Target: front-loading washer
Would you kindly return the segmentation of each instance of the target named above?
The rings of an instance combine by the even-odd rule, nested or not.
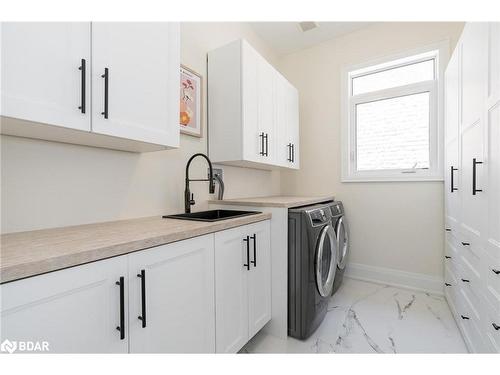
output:
[[[349,231],[344,209],[343,205],[341,201],[336,201],[330,206],[332,217],[332,224],[335,229],[335,231],[337,242],[338,255],[337,260],[337,267],[332,294],[334,294],[339,288],[342,283],[350,247],[349,246]]]
[[[333,286],[337,269],[338,259],[337,240],[334,226],[332,222],[332,211],[330,206],[334,202],[312,205],[289,210],[288,219],[288,335],[300,339],[305,339],[311,335],[323,321],[327,311],[328,302],[333,292]]]

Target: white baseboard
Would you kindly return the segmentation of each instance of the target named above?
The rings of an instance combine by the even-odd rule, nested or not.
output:
[[[384,284],[399,287],[427,292],[434,294],[443,295],[443,287],[444,279],[439,277],[430,276],[425,274],[414,273],[393,269],[373,266],[357,263],[348,263],[345,272],[345,276],[354,279]]]

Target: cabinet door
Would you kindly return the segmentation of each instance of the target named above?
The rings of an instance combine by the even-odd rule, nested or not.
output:
[[[179,27],[177,23],[104,23],[98,22],[92,24],[92,102],[93,106],[92,131],[97,133],[178,148],[179,140],[179,86],[180,72]]]
[[[81,130],[90,131],[90,22],[73,22],[69,23],[53,22],[36,23],[32,22],[6,22],[1,25],[1,113],[4,116]],[[85,63],[85,71],[81,70],[83,59]]]
[[[297,89],[287,82],[288,89],[287,90],[287,105],[286,110],[288,126],[288,137],[292,146],[292,156],[291,167],[295,169],[299,169],[300,165],[300,151],[299,128],[299,100],[298,93]]]
[[[130,352],[135,353],[215,353],[214,272],[214,235],[207,235],[158,247],[132,254],[129,261],[130,307]],[[143,297],[145,303],[143,308]]]
[[[487,198],[488,224],[484,240],[488,253],[492,259],[500,260],[500,23],[490,23],[489,64],[489,95],[487,103],[487,113],[486,117],[487,123],[486,131],[487,137],[487,151],[486,164],[488,181],[486,192]],[[491,265],[488,265],[487,273],[491,273]],[[500,286],[500,274],[497,278]],[[500,295],[497,295],[499,300],[500,300]]]
[[[248,340],[248,299],[247,280],[249,272],[246,265],[249,261],[247,254],[247,228],[246,226],[215,233],[215,264],[216,328],[216,353],[234,353],[241,349]]]
[[[461,226],[463,234],[469,239],[475,241],[479,246],[485,223],[485,196],[486,192],[485,185],[486,179],[483,144],[483,123],[480,121],[462,130],[461,141],[461,161],[460,182],[459,189],[462,202],[461,209]],[[474,160],[483,164],[474,164]],[[475,195],[473,190],[475,187],[476,190]]]
[[[261,56],[259,54],[257,62],[258,99],[258,121],[259,135],[263,133],[266,137],[264,142],[265,152],[263,162],[273,164],[277,162],[277,153],[276,149],[277,143],[275,117],[275,75],[277,74],[273,67]]]
[[[241,41],[241,75],[242,79],[241,90],[241,103],[243,126],[243,159],[260,163],[265,158],[262,154],[265,148],[259,126],[259,102],[258,81],[257,77],[258,71],[257,67],[259,57],[257,52],[245,41]]]
[[[459,74],[460,48],[458,47],[449,62],[445,75],[445,143],[446,147],[445,158],[445,213],[447,229],[451,230],[453,235],[458,236],[460,205],[460,189],[458,188],[461,171],[459,160],[459,131],[460,127],[459,118]]]
[[[271,264],[270,241],[270,222],[266,221],[249,226],[248,231],[251,236],[251,252],[250,256],[251,262],[251,269],[248,275],[249,325],[249,337],[253,337],[271,318]]]
[[[1,341],[48,341],[50,353],[102,353],[107,352],[124,353],[128,352],[128,334],[126,326],[121,328],[125,330],[125,336],[122,340],[117,329],[120,324],[120,308],[123,304],[123,322],[126,323],[127,305],[127,258],[122,256],[12,282],[0,286],[2,298],[0,319],[1,325]],[[120,286],[115,284],[123,277],[124,299],[120,302]]]
[[[275,79],[275,114],[276,136],[277,140],[276,145],[276,164],[281,166],[288,167],[291,162],[291,141],[289,138],[289,117],[287,113],[288,101],[288,88],[286,80],[280,74],[276,74]]]
[[[473,22],[466,24],[461,40],[462,40],[462,102],[462,126],[467,127],[478,121],[484,108],[484,102],[486,98],[487,77],[486,75],[487,69],[488,23]]]

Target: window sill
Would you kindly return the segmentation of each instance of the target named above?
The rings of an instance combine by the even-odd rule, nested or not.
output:
[[[373,177],[363,176],[357,177],[342,177],[341,180],[342,183],[360,182],[433,182],[431,181],[444,182],[444,176],[410,176],[406,177],[390,176],[382,176],[378,177],[374,176]]]

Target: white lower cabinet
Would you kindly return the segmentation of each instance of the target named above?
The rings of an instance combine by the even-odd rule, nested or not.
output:
[[[255,333],[261,329],[271,318],[271,275],[270,242],[270,221],[266,221],[255,224],[236,228],[215,234],[215,268],[216,322],[216,353],[234,353],[241,349]]]
[[[1,295],[0,318],[1,323],[0,342],[7,340],[18,343],[24,341],[48,343],[49,353],[103,353],[107,352],[122,353],[128,352],[128,341],[120,337],[121,333],[116,329],[127,320],[127,294],[123,293],[123,301],[120,300],[120,289],[127,290],[127,257],[118,257],[8,283],[1,286]],[[115,284],[123,279],[123,287]]]
[[[8,340],[18,345],[22,342],[48,343],[48,352],[55,353],[196,353],[236,352],[271,319],[270,221],[268,220],[219,232],[159,246],[129,254],[11,282],[0,285],[0,342]]]
[[[130,353],[215,353],[214,270],[214,247],[213,234],[199,237],[134,253],[129,256],[129,311]]]

